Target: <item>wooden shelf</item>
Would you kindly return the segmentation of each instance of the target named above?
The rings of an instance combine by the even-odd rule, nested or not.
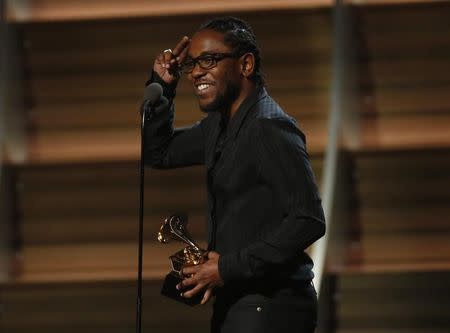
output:
[[[227,1],[217,0],[173,0],[169,2],[159,1],[129,0],[125,2],[118,0],[104,0],[86,1],[67,0],[63,1],[53,0],[9,1],[6,12],[7,21],[21,23],[36,22],[67,21],[83,20],[118,19],[164,16],[208,14],[212,15],[258,11],[293,10],[324,8],[331,8],[335,2],[331,0],[231,0]],[[351,0],[346,3],[358,6],[401,5],[443,2],[438,0]]]
[[[114,333],[125,332],[132,332],[135,326],[136,314],[136,281],[134,277],[128,280],[116,281],[99,281],[36,283],[18,283],[6,285],[2,285],[2,302],[5,306],[2,312],[2,332],[29,332],[48,333],[59,332],[74,333],[83,332],[87,333],[104,332]],[[206,306],[190,307],[160,295],[161,280],[143,280],[143,314],[142,319],[143,331],[170,332],[179,332],[181,327],[188,328],[187,332],[208,332],[209,320],[211,313],[211,302]]]
[[[329,0],[233,0],[229,1],[215,0],[199,0],[195,1],[173,0],[169,2],[161,1],[129,0],[125,2],[120,0],[108,0],[85,1],[67,0],[63,1],[51,0],[35,0],[31,1],[11,1],[7,9],[7,21],[12,22],[38,22],[59,21],[105,19],[113,19],[147,17],[183,15],[208,14],[214,15],[225,13],[259,11],[287,10],[311,8],[331,7],[333,2]]]
[[[28,246],[23,250],[23,274],[12,281],[16,284],[63,282],[102,281],[133,280],[137,275],[137,243],[92,243],[92,244]],[[143,277],[147,280],[161,280],[170,270],[169,256],[184,247],[182,244],[177,242],[163,245],[156,242],[145,242],[144,247]]]
[[[450,286],[448,282],[450,270],[444,272],[411,272],[403,273],[397,272],[378,274],[347,274],[340,277],[337,287],[338,303],[336,310],[339,321],[337,333],[363,332],[380,333],[407,332],[423,332],[440,333],[448,331],[448,314],[450,310],[450,304],[448,296]]]
[[[337,273],[341,275],[366,274],[380,274],[380,275],[392,273],[425,272],[450,272],[450,262],[446,261],[439,262],[424,262],[401,264],[403,263],[387,264],[370,264],[352,265],[348,265],[344,267],[329,267],[327,271],[331,273]]]

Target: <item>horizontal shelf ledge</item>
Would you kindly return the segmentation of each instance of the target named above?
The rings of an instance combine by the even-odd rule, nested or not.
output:
[[[450,272],[450,262],[446,261],[439,261],[437,262],[428,262],[406,263],[397,263],[375,264],[362,264],[348,265],[341,267],[330,267],[327,271],[331,273],[335,273],[340,275],[367,274],[399,273],[429,272]]]
[[[175,0],[170,2],[158,1],[131,0],[127,1],[114,0],[106,1],[102,0],[90,1],[85,1],[80,6],[80,1],[72,0],[59,1],[55,0],[33,0],[31,1],[8,1],[6,13],[7,21],[20,23],[33,22],[66,21],[101,19],[113,19],[147,17],[205,14],[217,14],[231,12],[241,12],[296,9],[309,8],[331,7],[333,3],[331,0],[238,0],[225,1],[219,0],[199,0],[195,1]]]
[[[138,245],[133,243],[106,243],[101,244],[58,245],[38,246],[27,246],[23,251],[23,272],[17,277],[7,283],[11,284],[70,283],[74,282],[103,281],[128,281],[137,278],[137,253]],[[176,242],[163,245],[156,242],[145,242],[144,246],[143,267],[143,279],[150,281],[155,280],[162,281],[164,277],[170,270],[170,262],[168,257],[184,247],[182,243]],[[205,242],[200,242],[200,246],[206,246]]]
[[[195,1],[179,0],[174,0],[170,2],[158,1],[130,0],[125,2],[118,0],[106,0],[84,1],[81,6],[80,1],[72,0],[59,1],[55,0],[16,0],[7,2],[6,17],[8,22],[17,23],[85,20],[102,19],[114,19],[148,17],[204,14],[216,14],[238,12],[285,10],[324,8],[331,8],[335,1],[327,0],[237,0],[226,1],[218,0],[199,0]],[[370,5],[398,5],[443,2],[438,0],[350,0],[345,3],[359,6]]]

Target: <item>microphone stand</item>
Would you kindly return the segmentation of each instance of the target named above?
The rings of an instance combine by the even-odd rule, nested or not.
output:
[[[157,83],[152,83],[146,87],[144,98],[144,103],[142,106],[141,133],[141,145],[140,168],[140,187],[139,210],[139,224],[138,257],[138,267],[137,290],[137,300],[136,323],[136,333],[142,333],[142,273],[143,251],[143,230],[144,208],[144,170],[145,172],[144,163],[144,145],[145,139],[144,134],[146,111],[146,105],[150,108],[149,113],[155,107],[155,103],[159,100],[168,101],[162,97],[163,91],[161,85]]]
[[[141,147],[140,170],[140,183],[139,216],[139,237],[138,244],[138,269],[137,292],[137,301],[136,324],[136,333],[141,333],[142,331],[141,327],[142,323],[142,272],[143,250],[143,234],[144,200],[144,137],[144,133],[145,117],[146,113],[144,108],[142,113],[141,128]]]

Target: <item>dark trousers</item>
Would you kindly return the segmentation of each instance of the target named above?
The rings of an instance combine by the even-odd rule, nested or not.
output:
[[[284,332],[313,333],[316,326],[317,316],[317,294],[311,282],[306,284],[279,288],[272,288],[272,290],[254,293],[233,292],[232,290],[225,290],[217,294],[213,309],[213,315],[211,323],[211,333],[257,333]]]

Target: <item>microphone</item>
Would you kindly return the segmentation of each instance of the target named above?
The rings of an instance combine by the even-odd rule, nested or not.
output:
[[[158,102],[161,98],[163,91],[162,87],[159,83],[153,82],[146,87],[144,93],[144,103],[147,104],[147,103],[153,105]]]
[[[145,88],[144,95],[144,101],[141,108],[141,112],[144,114],[148,114],[152,108],[152,110],[154,115],[158,114],[166,110],[169,105],[169,101],[166,97],[161,94],[163,94],[163,90],[162,86],[158,83],[154,82],[149,85]]]

